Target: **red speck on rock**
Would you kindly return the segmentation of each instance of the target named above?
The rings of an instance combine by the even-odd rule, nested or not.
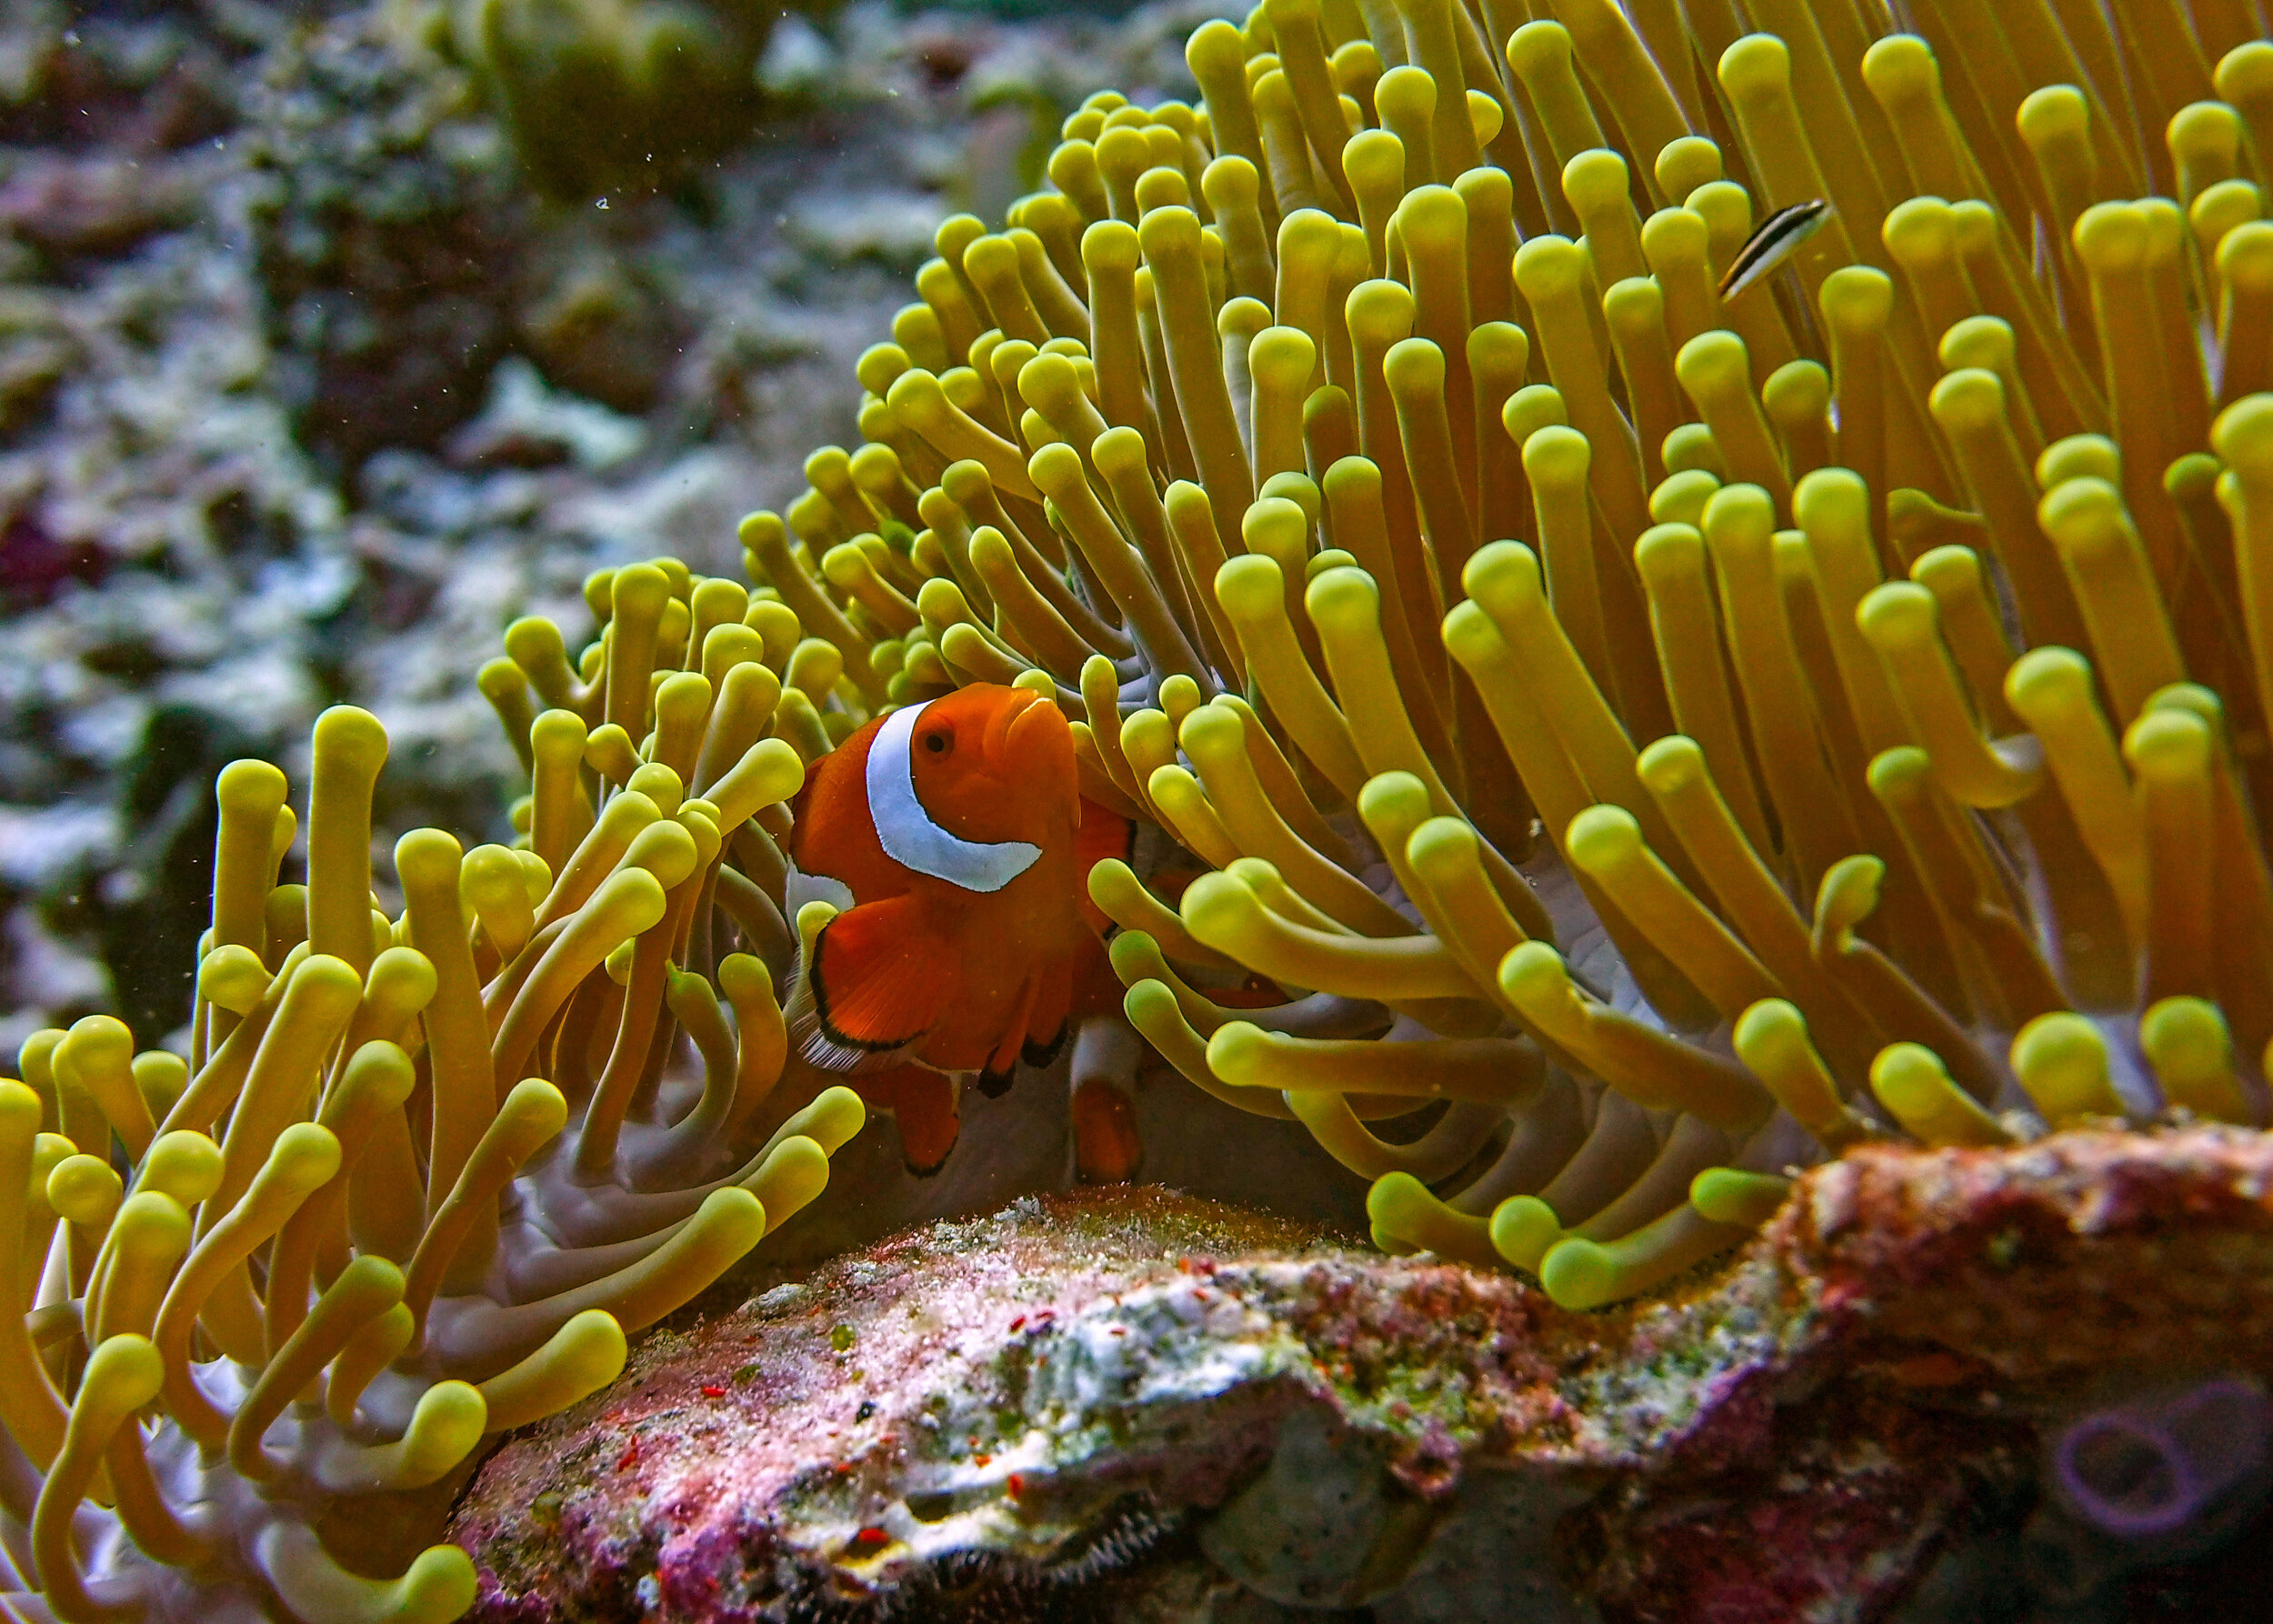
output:
[[[66,582],[98,583],[105,572],[105,558],[91,542],[57,542],[28,516],[17,516],[0,527],[0,598],[12,609],[42,606],[54,598]]]
[[[1906,1387],[1923,1388],[1940,1388],[1959,1385],[1974,1373],[1968,1362],[1948,1353],[1929,1352],[1903,1359],[1891,1368],[1889,1373],[1893,1380]]]

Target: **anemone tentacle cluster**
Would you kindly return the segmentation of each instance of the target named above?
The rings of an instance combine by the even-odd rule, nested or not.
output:
[[[1877,2],[1723,4],[1272,1],[1188,41],[1202,105],[1090,97],[1002,230],[950,219],[891,334],[860,359],[862,446],[815,452],[801,497],[742,526],[752,577],[829,647],[862,705],[914,701],[973,679],[1036,684],[1076,717],[1085,793],[1173,837],[1172,884],[1109,861],[1090,871],[1135,1028],[1196,1086],[1257,1114],[1295,1118],[1364,1178],[1377,1241],[1532,1271],[1570,1307],[1628,1297],[1733,1244],[1782,1198],[1787,1170],[1869,1135],[1977,1145],[2095,1119],[2260,1121],[2273,1018],[2273,884],[2255,813],[2268,789],[2273,641],[2261,608],[2273,552],[2273,234],[2260,182],[2273,155],[2273,48],[2236,5],[1908,7],[1910,34]],[[1732,284],[1730,266],[1777,211],[1813,203],[1815,228],[1770,237],[1765,276]]]
[[[372,797],[387,749],[370,713],[335,707],[315,725],[304,884],[277,882],[299,827],[279,768],[246,760],[223,771],[213,915],[200,960],[188,1057],[145,1050],[107,1016],[35,1035],[21,1052],[22,1081],[0,1081],[0,1607],[23,1619],[452,1619],[472,1604],[476,1578],[461,1548],[392,1550],[393,1504],[467,1464],[485,1439],[552,1413],[614,1380],[634,1332],[693,1298],[826,1186],[829,1156],[861,1127],[864,1108],[848,1089],[781,1088],[786,1043],[756,887],[734,863],[753,818],[776,815],[804,777],[796,752],[763,733],[774,698],[754,632],[701,671],[678,671],[684,649],[630,647],[642,606],[686,610],[660,570],[618,572],[615,656],[594,683],[546,691],[566,707],[523,718],[532,786],[520,843],[465,850],[440,829],[413,830],[394,849],[400,914],[382,910],[372,891]],[[648,747],[621,777],[582,773],[582,757],[635,730]]]

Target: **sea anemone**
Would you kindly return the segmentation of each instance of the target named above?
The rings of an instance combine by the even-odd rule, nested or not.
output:
[[[1760,4],[1747,35],[1731,6],[1566,0],[1528,7],[1277,0],[1188,41],[1203,105],[1090,97],[1003,231],[950,219],[888,341],[861,357],[863,446],[816,452],[801,497],[742,526],[753,576],[829,646],[862,704],[916,699],[974,679],[1037,684],[1076,717],[1085,792],[1173,838],[1167,875],[1106,861],[1090,871],[1135,1028],[1198,1088],[1255,1114],[1295,1118],[1364,1178],[1377,1240],[1529,1271],[1574,1308],[1629,1297],[1732,1245],[1781,1201],[1790,1170],[1868,1134],[1979,1145],[2093,1120],[2259,1119],[2273,1017],[2273,892],[2257,826],[2273,685],[2258,562],[2273,541],[2273,233],[2251,174],[2273,133],[2273,53],[2242,7],[1912,6],[1913,35],[1879,8]]]
[[[729,947],[769,940],[734,853],[803,781],[797,753],[763,733],[775,703],[756,632],[694,637],[709,662],[684,671],[689,622],[717,600],[686,577],[641,566],[616,572],[611,643],[553,711],[520,717],[532,783],[522,844],[466,850],[439,829],[413,830],[394,849],[399,916],[375,904],[371,798],[387,748],[369,713],[335,707],[315,723],[303,883],[276,883],[298,827],[279,768],[245,760],[221,773],[215,879],[186,1058],[135,1048],[123,1023],[96,1016],[25,1043],[21,1082],[0,1083],[0,1538],[14,1616],[63,1619],[287,1617],[314,1623],[456,1618],[475,1594],[471,1559],[449,1544],[403,1559],[404,1496],[470,1465],[482,1439],[556,1411],[615,1378],[633,1332],[694,1298],[826,1185],[829,1155],[860,1128],[864,1109],[849,1090],[779,1091],[786,1034],[764,960]],[[606,747],[636,733],[646,748],[618,773]],[[670,1065],[685,1033],[700,1061],[689,1077]],[[526,701],[491,679],[501,709]]]

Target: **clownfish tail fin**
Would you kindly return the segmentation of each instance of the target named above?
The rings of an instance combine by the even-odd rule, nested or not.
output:
[[[998,1098],[1010,1088],[1034,1018],[1040,985],[1038,978],[1029,978],[1024,986],[1014,1017],[977,1078],[977,1088],[988,1098]]]
[[[1067,1023],[1061,1021],[1053,1033],[1045,1040],[1037,1041],[1030,1038],[1022,1044],[1019,1059],[1027,1067],[1038,1068],[1050,1065],[1063,1050],[1068,1032]]]
[[[1075,978],[1075,964],[1061,958],[1046,966],[1037,976],[1024,1019],[1020,1058],[1029,1067],[1039,1068],[1050,1065],[1066,1043]],[[1094,941],[1085,936],[1075,949],[1075,957],[1101,951]]]
[[[923,1066],[906,1064],[859,1077],[853,1085],[871,1109],[892,1114],[897,1129],[907,1171],[917,1177],[929,1178],[940,1171],[959,1137],[959,1117],[955,1079]]]
[[[1133,1103],[1121,1088],[1106,1079],[1093,1078],[1080,1082],[1073,1092],[1072,1109],[1076,1181],[1086,1186],[1126,1182],[1133,1179],[1142,1162],[1142,1144]]]
[[[1143,1162],[1143,1144],[1132,1089],[1146,1048],[1134,1028],[1117,1015],[1104,1015],[1082,1021],[1070,1068],[1072,1085],[1071,1108],[1076,1179],[1086,1186],[1133,1180]]]
[[[997,1098],[1006,1093],[1015,1080],[1015,1069],[995,1070],[990,1061],[989,1067],[977,1073],[975,1079],[975,1085],[982,1095],[988,1098]]]

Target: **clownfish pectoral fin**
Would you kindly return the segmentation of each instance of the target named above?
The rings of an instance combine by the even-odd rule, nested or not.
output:
[[[841,1072],[876,1070],[920,1041],[947,1007],[955,991],[955,961],[926,928],[923,909],[914,897],[903,896],[862,905],[837,915],[817,934],[811,962],[803,967],[789,1013],[792,1034],[804,1058],[822,1069]]]
[[[931,1177],[939,1171],[959,1138],[959,1118],[955,1078],[926,1068],[910,1064],[856,1078],[852,1085],[872,1108],[892,1112],[899,1134],[907,1171],[918,1177]]]

